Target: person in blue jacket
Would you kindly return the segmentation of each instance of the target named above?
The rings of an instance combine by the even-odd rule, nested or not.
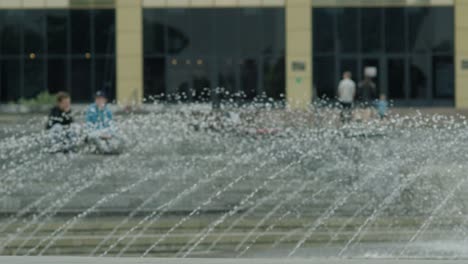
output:
[[[95,95],[95,102],[88,107],[86,113],[86,124],[88,132],[88,141],[94,145],[99,153],[106,154],[117,154],[121,152],[123,142],[117,133],[116,127],[113,122],[113,115],[107,104],[107,95],[102,91],[97,91]]]

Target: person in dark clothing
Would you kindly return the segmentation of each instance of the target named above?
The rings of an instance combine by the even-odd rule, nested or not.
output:
[[[59,92],[56,97],[57,98],[56,105],[51,110],[47,120],[46,129],[48,132],[49,142],[51,146],[50,152],[68,152],[74,150],[77,144],[78,140],[78,134],[75,127],[73,127],[73,118],[71,110],[71,101],[70,97],[67,93],[63,92]]]
[[[376,86],[375,84],[370,77],[365,77],[365,79],[359,83],[358,88],[359,88],[359,92],[358,94],[360,102],[364,108],[372,106],[373,101],[376,99],[376,94],[377,96],[376,90]]]
[[[366,76],[364,80],[359,83],[358,88],[358,98],[360,107],[363,109],[363,119],[366,120],[370,119],[372,116],[372,107],[375,100],[377,96],[377,91],[375,83],[373,82],[371,77]]]
[[[63,127],[69,127],[73,122],[73,118],[71,114],[71,100],[68,94],[63,92],[59,92],[56,97],[57,97],[57,105],[52,108],[48,117],[48,120],[46,125],[46,129],[49,130],[53,128],[54,126],[59,125]]]

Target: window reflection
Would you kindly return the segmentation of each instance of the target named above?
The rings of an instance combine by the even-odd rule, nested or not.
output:
[[[112,57],[105,57],[103,58],[96,58],[94,61],[94,86],[93,93],[98,90],[105,91],[111,100],[115,98],[115,59]]]
[[[358,51],[358,39],[359,35],[358,33],[359,23],[356,22],[359,21],[359,9],[353,8],[342,8],[337,10],[336,15],[337,13],[338,31],[338,50],[342,52],[349,53]]]
[[[434,29],[430,14],[430,8],[407,8],[409,23],[409,39],[410,47],[412,51],[420,52],[428,50],[430,46],[432,34]]]
[[[404,89],[405,85],[405,63],[404,59],[388,59],[388,97],[395,99],[401,99],[405,98],[405,93]]]
[[[74,101],[83,102],[93,99],[91,92],[97,89],[106,89],[111,99],[115,96],[115,11],[110,9],[102,10],[52,9],[50,10],[0,10],[0,59],[2,68],[0,69],[1,101],[13,101],[22,98],[34,97],[42,91],[47,90],[52,93],[59,91],[67,90],[72,93]],[[90,42],[94,39],[94,43]]]
[[[283,9],[273,8],[262,8],[261,11],[262,15],[262,19],[261,23],[263,27],[262,31],[263,35],[263,39],[262,43],[263,47],[263,54],[268,55],[276,54],[280,54],[284,53],[285,49],[285,17]]]
[[[268,98],[277,99],[275,100],[280,100],[284,99],[285,85],[285,63],[284,56],[279,57],[268,57],[264,59],[264,70],[263,68],[264,85],[267,89],[264,90]]]
[[[23,27],[24,43],[24,50],[25,54],[36,53],[42,53],[44,50],[44,45],[46,41],[45,38],[46,37],[45,30],[45,18],[44,11],[40,10],[25,10],[24,13]]]
[[[382,31],[382,18],[383,16],[382,9],[378,8],[369,8],[367,9],[365,8],[361,10],[361,20],[362,18],[361,27],[361,48],[362,52],[377,52],[381,51],[382,45],[382,39],[381,35]]]
[[[23,62],[24,70],[24,75],[23,80],[24,84],[22,96],[28,98],[37,96],[41,91],[47,90],[45,83],[45,62],[41,59],[37,59],[33,60],[29,59],[25,59]]]
[[[454,16],[454,12],[452,8],[439,8],[441,9],[436,9],[432,11],[433,24],[434,30],[433,28],[432,49],[435,52],[453,52],[454,46],[454,19],[453,21]]]
[[[258,61],[253,58],[247,58],[242,60],[240,64],[241,84],[241,90],[236,96],[242,101],[243,99],[250,100],[254,99],[258,94],[258,82],[259,78],[258,65]]]
[[[449,56],[434,56],[432,62],[433,73],[434,83],[433,96],[436,98],[453,98],[454,94],[454,70],[453,59]]]
[[[317,91],[320,98],[326,97],[327,98],[334,98],[336,93],[335,94],[335,89],[337,81],[335,74],[335,60],[333,56],[322,56],[314,58],[314,68],[313,66],[314,71],[313,75],[314,85]]]
[[[145,91],[145,97],[156,97],[163,100],[202,101],[212,100],[219,103],[227,101],[233,101],[240,102],[253,100],[265,91],[279,99],[284,92],[284,65],[278,66],[276,60],[270,62],[264,58],[284,57],[285,36],[284,29],[284,9],[280,8],[199,8],[195,9],[144,9]],[[277,76],[265,75],[269,72],[274,70]],[[163,48],[167,43],[167,51]],[[161,65],[164,58],[164,66]]]
[[[406,44],[406,39],[401,36],[406,36],[405,27],[405,22],[406,18],[404,8],[384,8],[385,16],[385,43],[387,52],[404,52],[406,47],[405,42]]]
[[[48,91],[51,93],[56,93],[60,91],[64,91],[68,90],[67,79],[68,75],[67,68],[67,60],[60,58],[58,59],[49,59],[47,63],[47,69]]]
[[[20,54],[21,50],[21,44],[20,46],[22,36],[21,27],[23,19],[23,11],[13,10],[0,10],[0,19],[2,19],[2,23],[0,23],[0,37],[1,43],[0,47],[2,55],[15,55]]]
[[[93,14],[94,16],[93,38],[94,42],[94,52],[102,54],[111,54],[115,52],[115,16],[113,10],[94,10]]]
[[[163,10],[159,9],[154,10],[152,9],[145,9],[144,12],[144,50],[145,54],[163,54],[165,51],[165,36],[166,32],[165,13]]]
[[[83,59],[71,59],[71,95],[74,101],[84,101],[88,100],[92,98],[91,81],[91,60]]]
[[[411,98],[416,99],[425,98],[427,94],[428,82],[428,71],[427,67],[428,65],[428,61],[426,56],[415,56],[411,58],[410,67],[410,71],[411,93]]]
[[[166,93],[165,77],[166,65],[165,58],[161,57],[155,58],[146,58],[144,61],[144,94],[147,95],[149,100],[166,99]]]
[[[313,42],[314,52],[334,52],[335,47],[334,43],[335,43],[335,9],[327,8],[317,8],[313,10],[313,16],[312,14],[313,22],[313,35],[314,33]],[[314,37],[319,36],[321,37]]]
[[[260,9],[250,8],[252,9],[245,9],[240,12],[239,27],[240,29],[241,41],[239,41],[240,47],[240,53],[243,55],[255,55],[260,53],[261,51],[263,39],[261,32],[262,32],[261,18],[260,13]]]
[[[18,99],[21,95],[21,79],[20,72],[21,68],[19,59],[4,59],[0,61],[0,84],[1,88],[0,91],[1,97],[0,97],[2,101],[12,101]]]
[[[380,90],[388,94],[389,98],[403,100],[409,103],[414,102],[423,102],[429,104],[436,99],[454,99],[453,52],[454,48],[454,16],[453,7],[420,7],[401,8],[397,7],[381,8],[313,8],[314,82],[319,97],[325,96],[330,98],[334,97],[335,84],[340,78],[342,72],[348,69],[354,72],[356,67],[360,68],[354,78],[357,82],[362,76],[362,71],[365,66],[377,66],[377,75],[374,80]],[[333,39],[337,39],[337,43],[333,43]]]
[[[91,10],[71,10],[71,41],[72,53],[79,54],[83,54],[83,55],[91,50],[91,29],[90,25],[91,21]]]
[[[188,52],[189,47],[190,43],[189,34],[189,22],[187,12],[185,9],[169,9],[167,12],[168,38],[168,49],[169,53],[173,54],[182,55]]]
[[[190,41],[189,45],[191,46],[190,50],[193,55],[204,56],[210,55],[214,55],[215,53],[216,42],[214,33],[215,29],[215,17],[213,12],[209,9],[194,9],[189,11],[190,27]]]
[[[48,45],[47,48],[49,54],[67,54],[67,35],[69,30],[68,25],[68,10],[48,10],[46,19],[47,35],[47,41]]]

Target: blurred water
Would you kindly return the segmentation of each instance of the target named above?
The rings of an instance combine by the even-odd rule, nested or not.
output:
[[[128,147],[122,155],[102,156],[91,153],[87,148],[80,148],[77,153],[53,154],[47,152],[46,134],[42,131],[44,119],[36,116],[0,125],[0,213],[0,252],[5,255],[49,255],[227,257],[388,257],[467,258],[468,197],[464,191],[467,187],[468,125],[464,116],[414,114],[406,116],[393,115],[386,120],[355,121],[341,125],[337,109],[317,106],[306,112],[296,112],[283,109],[234,108],[214,111],[202,105],[183,105],[175,107],[157,107],[146,114],[118,116],[117,125],[128,142]]]

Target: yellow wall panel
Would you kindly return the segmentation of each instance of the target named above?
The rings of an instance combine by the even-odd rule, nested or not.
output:
[[[0,8],[22,8],[22,1],[16,0],[1,0],[0,3]]]
[[[215,0],[215,6],[220,7],[234,7],[238,6],[238,0]]]
[[[186,7],[190,6],[190,0],[168,0],[167,2],[167,6],[170,7]]]
[[[196,7],[213,7],[215,2],[214,0],[191,0],[191,6]]]
[[[23,0],[23,7],[26,8],[45,8],[46,4],[46,1],[44,0]]]
[[[294,109],[306,109],[310,104],[312,100],[312,84],[311,43],[312,32],[311,29],[311,9],[309,0],[286,0],[286,64],[286,74],[287,78],[286,89],[286,96],[289,106]]]
[[[287,19],[286,28],[288,30],[294,30],[305,29],[310,30],[311,28],[310,17],[311,10],[310,8],[298,7],[290,7],[286,9],[286,15]]]
[[[142,43],[143,39],[142,24],[142,0],[117,0],[116,5],[116,37],[117,77],[117,99],[120,104],[128,105],[130,104],[141,103],[143,94],[143,47]]]

